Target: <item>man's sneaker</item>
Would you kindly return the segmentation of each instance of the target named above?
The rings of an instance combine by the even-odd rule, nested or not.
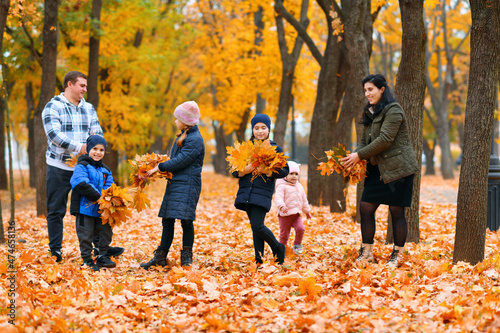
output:
[[[120,255],[124,252],[125,249],[121,247],[109,247],[108,252],[107,250],[106,256],[111,257],[116,257]],[[99,255],[99,249],[97,248],[93,248],[93,250],[94,256],[98,257]]]
[[[303,254],[303,245],[301,244],[297,245],[293,245],[293,252],[297,255]]]
[[[92,269],[94,271],[99,271],[100,269],[93,260],[89,260],[91,261],[85,262],[81,265],[86,268]]]
[[[98,257],[96,261],[97,266],[101,267],[112,268],[116,267],[116,263],[110,259],[110,257],[101,255],[101,256]]]
[[[120,255],[124,252],[125,249],[122,247],[109,247],[108,252],[107,250],[106,256],[111,257],[116,257]]]
[[[51,251],[51,256],[54,257],[55,257],[55,261],[57,262],[61,262],[62,260],[62,255],[61,251],[56,250],[54,251],[51,250],[50,253]]]

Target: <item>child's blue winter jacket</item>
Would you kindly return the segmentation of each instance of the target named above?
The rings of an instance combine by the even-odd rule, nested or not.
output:
[[[107,189],[113,184],[113,179],[112,174],[108,167],[103,164],[102,161],[95,161],[87,155],[83,155],[78,158],[78,163],[71,178],[70,182],[73,189],[71,197],[70,213],[73,215],[80,214],[95,217],[101,217],[100,213],[98,213],[99,205],[95,202],[100,198],[102,190]]]

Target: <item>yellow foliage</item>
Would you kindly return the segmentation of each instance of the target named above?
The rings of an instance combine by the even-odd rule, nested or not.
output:
[[[282,168],[286,166],[286,159],[289,158],[282,153],[276,152],[276,146],[271,146],[269,139],[263,141],[257,140],[253,141],[248,141],[241,143],[236,142],[234,147],[226,147],[228,155],[225,160],[229,162],[230,168],[230,172],[243,171],[248,164],[255,168],[252,173],[253,174],[252,181],[257,177],[263,174],[278,173]]]

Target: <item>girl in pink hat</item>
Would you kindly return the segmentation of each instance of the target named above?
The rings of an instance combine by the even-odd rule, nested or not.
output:
[[[158,216],[162,218],[163,229],[160,244],[154,252],[154,256],[149,262],[140,264],[143,269],[148,269],[152,266],[167,266],[166,258],[173,242],[175,221],[180,220],[183,231],[181,257],[180,255],[181,266],[191,266],[193,254],[192,250],[195,235],[193,222],[196,217],[196,210],[201,190],[201,175],[205,151],[204,142],[197,125],[200,117],[200,111],[196,102],[190,101],[181,104],[176,108],[174,113],[176,125],[180,131],[171,151],[169,160],[159,164],[154,168],[148,171],[148,177],[159,171],[172,172],[173,176],[167,185],[161,207]]]
[[[307,219],[311,219],[311,209],[307,200],[306,194],[303,187],[298,180],[300,173],[300,165],[294,162],[288,161],[289,173],[285,178],[276,180],[275,203],[278,209],[278,213],[280,228],[280,243],[287,245],[292,226],[295,231],[295,239],[293,247],[294,253],[298,255],[303,253],[303,248],[302,241],[305,230],[300,213],[302,212],[306,214]]]

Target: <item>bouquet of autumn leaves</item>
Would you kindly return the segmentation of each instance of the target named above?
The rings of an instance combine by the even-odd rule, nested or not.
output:
[[[248,164],[255,168],[252,174],[251,182],[257,177],[266,174],[279,173],[279,170],[286,166],[286,161],[288,157],[281,153],[276,152],[276,146],[272,146],[269,139],[263,141],[255,140],[255,142],[247,141],[240,143],[236,142],[234,147],[226,147],[228,156],[226,158],[230,166],[230,172],[239,171],[243,171]]]
[[[123,189],[114,183],[107,189],[102,191],[101,197],[97,202],[99,205],[99,212],[101,215],[102,223],[104,224],[109,223],[112,228],[119,225],[123,222],[125,222],[127,217],[131,217],[131,212],[128,207],[132,201],[132,197],[128,193],[127,189]]]
[[[366,176],[366,167],[367,161],[363,160],[355,164],[352,168],[348,169],[343,166],[343,162],[340,161],[342,158],[347,156],[350,152],[341,144],[339,144],[338,147],[333,147],[332,150],[325,152],[328,158],[327,162],[322,162],[318,164],[317,170],[321,170],[321,175],[329,175],[334,172],[341,174],[342,173],[344,177],[344,182],[353,185],[355,185]]]
[[[173,174],[170,172],[157,172],[148,178],[147,172],[155,167],[160,163],[164,162],[170,159],[169,156],[152,153],[153,154],[136,155],[135,159],[129,161],[132,167],[132,170],[130,175],[130,179],[135,190],[134,196],[132,202],[132,208],[135,208],[139,212],[145,208],[150,206],[150,201],[146,194],[143,191],[146,186],[147,185],[159,179],[172,179]]]

